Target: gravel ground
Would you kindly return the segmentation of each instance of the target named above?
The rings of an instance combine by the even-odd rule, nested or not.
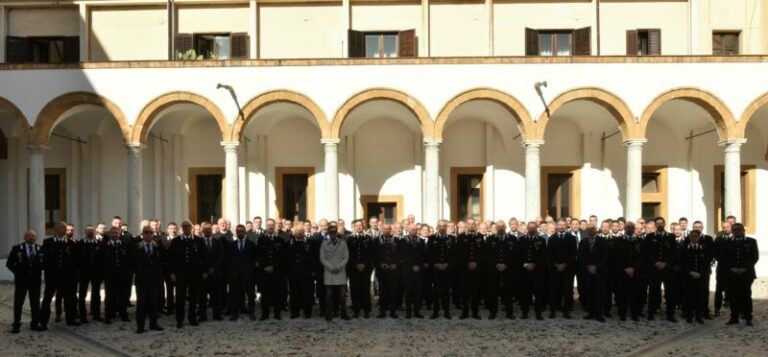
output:
[[[658,321],[622,322],[612,318],[605,324],[581,319],[582,313],[577,312],[574,319],[517,320],[444,320],[366,319],[326,322],[320,318],[258,322],[251,322],[246,318],[236,322],[206,322],[197,327],[186,326],[177,330],[172,317],[163,317],[159,322],[167,330],[136,335],[134,323],[114,322],[110,326],[92,322],[86,326],[69,328],[51,322],[51,331],[44,333],[32,333],[26,324],[19,335],[8,334],[12,317],[11,309],[13,285],[0,285],[0,322],[6,331],[0,332],[0,351],[7,356],[102,356],[106,353],[93,344],[102,344],[130,355],[161,356],[220,355],[337,356],[495,356],[499,355],[532,356],[608,356],[638,354],[646,355],[719,356],[724,355],[763,356],[768,346],[768,278],[756,282],[753,289],[755,301],[755,327],[725,326],[726,316],[718,317],[704,325]]]

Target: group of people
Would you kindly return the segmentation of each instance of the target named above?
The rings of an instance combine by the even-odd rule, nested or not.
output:
[[[89,321],[128,321],[132,290],[135,285],[137,333],[144,333],[147,319],[151,330],[164,330],[158,323],[159,314],[175,315],[177,328],[206,321],[210,308],[212,320],[236,320],[244,313],[252,320],[280,319],[285,311],[293,318],[312,318],[315,304],[325,320],[370,317],[378,310],[377,318],[422,318],[426,317],[451,319],[452,305],[460,311],[459,319],[480,319],[481,304],[493,320],[501,313],[513,320],[517,309],[524,320],[532,312],[539,321],[547,310],[550,318],[572,318],[575,299],[586,313],[584,319],[602,322],[616,312],[620,320],[655,319],[664,304],[664,318],[675,323],[678,309],[689,323],[711,319],[709,284],[714,266],[716,283],[713,315],[719,315],[724,302],[730,304],[730,324],[752,324],[751,288],[759,255],[757,240],[745,236],[744,226],[728,216],[715,238],[704,234],[703,224],[696,220],[690,229],[684,217],[668,226],[662,216],[652,221],[627,222],[622,218],[606,220],[544,217],[529,222],[464,220],[456,223],[442,220],[434,226],[416,223],[412,215],[401,222],[383,223],[374,218],[353,221],[348,231],[343,220],[309,222],[257,218],[233,229],[229,221],[169,224],[163,233],[159,219],[143,221],[140,235],[133,237],[120,217],[114,217],[111,225],[86,226],[82,237],[75,237],[75,227],[62,221],[53,226],[54,235],[37,244],[37,233],[27,230],[23,243],[13,246],[6,264],[15,276],[13,333],[20,332],[22,307],[29,295],[32,331],[47,331],[53,301],[58,321],[63,310],[67,325],[77,326]],[[105,293],[103,314],[101,293],[102,283]],[[261,312],[256,315],[257,295]],[[44,288],[41,301],[41,285],[44,272]]]

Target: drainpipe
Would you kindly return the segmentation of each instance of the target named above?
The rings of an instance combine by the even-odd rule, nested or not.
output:
[[[174,14],[175,10],[175,5],[174,0],[167,0],[167,4],[168,42],[168,60],[174,60],[175,58],[174,48],[175,48],[174,38],[175,26],[175,18]]]
[[[601,56],[601,36],[600,15],[600,0],[596,0],[596,42],[597,56]]]

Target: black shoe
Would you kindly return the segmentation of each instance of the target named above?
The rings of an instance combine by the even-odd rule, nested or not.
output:
[[[213,320],[218,321],[222,321],[223,319],[222,320],[222,316],[218,315],[215,315],[214,317],[213,315]]]
[[[234,315],[232,315],[229,317],[229,321],[237,321],[238,319],[238,317]]]
[[[54,322],[59,323],[61,322],[61,316],[56,316],[54,320]]]
[[[269,318],[268,315],[264,314],[263,313],[259,319],[259,321],[264,321],[268,319]]]
[[[631,319],[632,321],[636,322],[640,321],[639,320],[638,316],[632,316]]]
[[[407,311],[405,314],[405,319],[411,319],[412,315],[410,311]]]
[[[571,319],[571,316],[569,311],[565,311],[564,313],[563,311],[563,318],[567,319]]]
[[[591,314],[588,314],[583,317],[584,320],[591,320],[595,319],[595,316]]]
[[[468,314],[464,313],[461,314],[463,315],[460,315],[459,319],[464,320],[468,318],[469,316]]]
[[[32,325],[31,328],[32,332],[33,331],[41,332],[46,330],[44,328],[39,325]]]
[[[200,322],[206,322],[208,320],[206,316],[202,316],[200,317],[199,317],[197,321]]]
[[[176,328],[181,329],[179,328],[183,328],[183,322],[177,322]]]
[[[687,318],[686,321],[687,323],[691,324],[693,323],[693,319],[691,318]]]
[[[418,319],[422,319],[425,317],[419,312],[415,312],[413,316],[413,317]]]
[[[99,316],[96,316],[94,317],[93,318],[94,321],[98,321],[100,322],[104,320]]]
[[[733,318],[729,320],[726,324],[727,325],[737,325],[739,323],[738,319],[733,319]]]
[[[543,320],[543,317],[541,313],[536,313],[536,320]]]
[[[291,313],[290,315],[290,319],[297,319],[299,317],[299,313],[297,312],[295,313]]]
[[[430,319],[437,319],[439,317],[439,313],[438,312],[434,312],[430,315]]]
[[[648,321],[653,321],[655,320],[655,316],[653,314],[649,314],[648,317]]]
[[[450,313],[446,312],[444,315],[444,319],[445,318],[449,320],[453,318],[452,317]]]
[[[551,319],[554,319],[556,317],[556,313],[555,311],[551,311],[549,315],[550,320]]]
[[[481,318],[479,314],[475,313],[476,314],[472,314],[472,318],[476,320],[480,320]]]
[[[108,325],[111,324],[111,319],[109,318],[105,318],[104,321],[104,323]]]
[[[390,317],[394,319],[398,319],[398,316],[396,312],[392,311],[389,315]]]
[[[197,320],[190,320],[189,324],[192,326],[198,326],[199,324]]]
[[[752,319],[747,319],[745,324],[747,325],[745,326],[753,326],[753,324]]]
[[[88,318],[82,317],[79,322],[81,323],[79,324],[88,324],[89,321],[86,319]]]
[[[345,320],[351,320],[351,319],[348,315],[344,315],[340,317],[342,318],[340,319]]]
[[[506,315],[507,319],[511,319],[509,320],[515,319],[515,315],[512,313],[507,313]]]
[[[16,334],[20,333],[20,326],[18,325],[13,325],[11,332],[11,333]]]
[[[144,327],[138,327],[136,331],[137,334],[141,334],[145,332],[145,331]]]
[[[354,311],[352,317],[356,319],[359,318],[360,314],[359,311]]]
[[[75,321],[70,321],[65,324],[68,326],[81,326],[81,324],[79,322]]]
[[[620,316],[620,320],[619,318],[620,321],[625,321],[627,320],[626,316]]]
[[[121,321],[125,322],[129,322],[131,321],[127,316],[125,317],[121,317]]]
[[[523,312],[521,318],[522,319],[528,319],[528,314],[527,312]]]
[[[673,323],[677,323],[678,321],[672,316],[668,316],[667,319],[667,321]]]
[[[696,318],[696,322],[700,324],[704,324],[704,322],[702,318]]]
[[[595,320],[602,323],[606,322],[606,320],[602,317],[596,317]]]
[[[363,315],[365,319],[369,319],[370,317],[370,311],[364,311],[364,314]]]
[[[384,311],[380,311],[380,312],[376,317],[380,319],[385,318],[387,316],[385,312]]]
[[[496,316],[496,313],[490,313],[488,317],[489,320],[494,320]]]
[[[280,313],[276,313],[274,317],[277,320],[281,320],[281,315]]]
[[[149,329],[153,331],[164,331],[164,328],[163,328],[157,324],[150,324],[150,325]]]

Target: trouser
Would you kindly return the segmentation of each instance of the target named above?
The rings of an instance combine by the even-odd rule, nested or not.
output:
[[[270,310],[274,311],[275,316],[279,316],[283,309],[283,305],[285,301],[285,279],[279,274],[275,272],[269,273],[262,271],[259,278],[260,284],[262,316],[268,317],[270,313]]]
[[[614,278],[616,282],[615,289],[616,301],[619,317],[626,317],[628,309],[632,318],[637,318],[641,312],[642,306],[641,306],[645,296],[644,281],[637,270],[631,278],[623,271],[621,271],[621,275]]]
[[[321,315],[324,315],[325,307],[325,296],[324,273],[324,269],[315,269],[312,279],[312,281],[314,288],[314,293],[318,303],[320,309]]]
[[[432,287],[434,278],[432,270],[424,268],[421,273],[423,275],[422,279],[422,283],[421,292],[422,296],[421,298],[424,305],[427,309],[431,309],[434,300],[432,292]]]
[[[198,318],[194,315],[197,313],[197,300],[199,296],[199,291],[201,283],[201,277],[192,272],[181,272],[176,274],[175,315],[177,323],[180,324],[184,321],[185,314],[190,322],[196,322]],[[188,310],[184,310],[188,301]]]
[[[229,274],[228,280],[230,289],[228,297],[228,311],[230,316],[234,318],[238,318],[241,311],[245,307],[244,303],[247,299],[247,309],[251,317],[255,316],[255,291],[253,282],[254,278],[252,271],[245,273],[241,273],[233,272]]]
[[[401,276],[401,283],[404,289],[405,301],[405,309],[407,314],[415,313],[419,313],[422,305],[423,271],[416,273],[409,269],[403,269]]]
[[[136,321],[138,329],[144,329],[146,318],[149,317],[150,325],[151,326],[157,325],[158,311],[158,294],[160,293],[163,282],[162,278],[158,277],[156,280],[142,281],[137,280],[136,285],[136,294],[137,298],[136,309]]]
[[[351,307],[353,312],[357,314],[361,311],[367,312],[371,312],[371,296],[370,292],[371,284],[371,270],[367,266],[363,271],[359,271],[355,266],[352,266],[347,269],[347,274],[349,278],[349,284],[351,299]]]
[[[38,279],[15,279],[13,314],[13,326],[20,326],[21,324],[22,309],[28,293],[31,313],[31,326],[37,326],[40,315],[40,289],[41,281]]]
[[[545,308],[547,303],[545,295],[547,285],[545,281],[546,276],[545,276],[543,267],[536,267],[532,272],[525,269],[521,272],[520,287],[520,304],[521,310],[524,315],[527,315],[530,309],[530,304],[534,302],[534,310],[536,314],[540,314]]]
[[[460,277],[461,273],[460,267],[452,266],[448,268],[452,277],[453,277],[451,285],[451,291],[452,301],[455,307],[460,309],[463,306],[462,301],[462,294],[461,281]]]
[[[164,307],[168,312],[175,311],[175,296],[174,292],[175,288],[175,284],[170,278],[170,276],[165,276],[163,284],[164,284],[164,288],[159,289],[160,302],[159,307]]]
[[[291,316],[294,317],[298,316],[300,312],[303,312],[305,317],[311,317],[313,300],[312,280],[310,276],[303,274],[293,274],[288,278],[289,290],[289,297]]]
[[[81,320],[87,320],[86,299],[89,286],[91,291],[90,313],[92,317],[99,318],[101,315],[100,311],[101,307],[101,295],[100,288],[101,290],[102,277],[98,276],[89,276],[86,274],[80,274],[80,280],[78,297],[79,303],[79,315]]]
[[[605,296],[603,303],[604,314],[607,316],[609,315],[614,303],[614,298],[616,286],[615,276],[606,273],[605,279],[606,281],[604,290]]]
[[[604,310],[603,303],[604,305],[606,279],[603,273],[590,274],[589,272],[583,270],[581,281],[583,284],[584,304],[588,313],[589,314],[595,317],[601,317]]]
[[[325,300],[327,304],[325,311],[325,316],[326,320],[330,320],[337,308],[342,318],[348,317],[346,303],[346,285],[325,285]]]
[[[697,320],[702,318],[706,312],[708,290],[709,290],[707,275],[702,275],[697,279],[694,278],[687,274],[683,279],[683,285],[681,288],[684,294],[684,299],[682,299],[683,309],[683,316],[687,319],[696,318]]]
[[[654,267],[650,275],[649,286],[649,297],[648,306],[650,315],[655,315],[661,305],[661,286],[664,285],[664,298],[666,306],[666,311],[667,317],[673,317],[675,309],[673,280],[674,280],[673,274],[669,269],[659,270]]]
[[[549,303],[550,311],[554,312],[558,310],[565,312],[569,312],[573,310],[573,305],[574,272],[570,267],[566,267],[563,272],[559,272],[553,267],[551,267],[548,274],[549,292]]]
[[[485,273],[485,277],[484,284],[486,289],[485,300],[485,304],[491,315],[495,315],[498,311],[499,298],[500,298],[502,289],[505,272],[498,271],[495,267],[488,269]]]
[[[200,286],[200,293],[198,301],[198,313],[199,319],[203,320],[207,319],[208,302],[210,301],[210,304],[214,318],[220,318],[222,313],[222,302],[220,299],[218,287],[222,284],[221,281],[222,279],[218,272],[217,272],[212,275],[208,276],[207,279],[202,280]]]
[[[54,297],[57,292],[61,294],[63,299],[67,323],[75,322],[77,315],[76,309],[77,303],[75,291],[76,284],[74,276],[64,274],[60,274],[51,278],[46,277],[44,294],[40,311],[40,322],[44,327],[48,323],[51,313],[51,303]]]
[[[465,267],[461,268],[459,277],[460,281],[461,296],[462,302],[462,315],[467,316],[471,306],[472,315],[474,316],[479,314],[479,307],[481,299],[482,289],[482,276],[480,268],[472,271]]]
[[[386,270],[378,269],[379,275],[378,277],[380,285],[379,307],[381,312],[389,311],[392,313],[398,308],[397,299],[399,292],[399,287],[398,270]]]
[[[119,314],[121,318],[127,318],[127,308],[125,295],[129,295],[129,290],[127,290],[128,272],[122,273],[115,273],[105,277],[105,318],[110,319]]]
[[[714,302],[714,308],[717,313],[721,310],[724,301],[729,301],[730,299],[728,285],[728,277],[727,273],[723,272],[716,273],[716,284]]]
[[[449,304],[450,296],[451,276],[448,269],[441,271],[435,269],[432,271],[433,287],[433,293],[432,291],[433,300],[432,309],[434,314],[438,314],[441,306],[445,314],[450,312],[450,302]]]
[[[730,300],[731,319],[736,320],[741,317],[747,320],[751,320],[753,311],[752,294],[751,287],[754,279],[746,273],[740,274],[736,274],[732,272],[728,272],[728,285]]]

